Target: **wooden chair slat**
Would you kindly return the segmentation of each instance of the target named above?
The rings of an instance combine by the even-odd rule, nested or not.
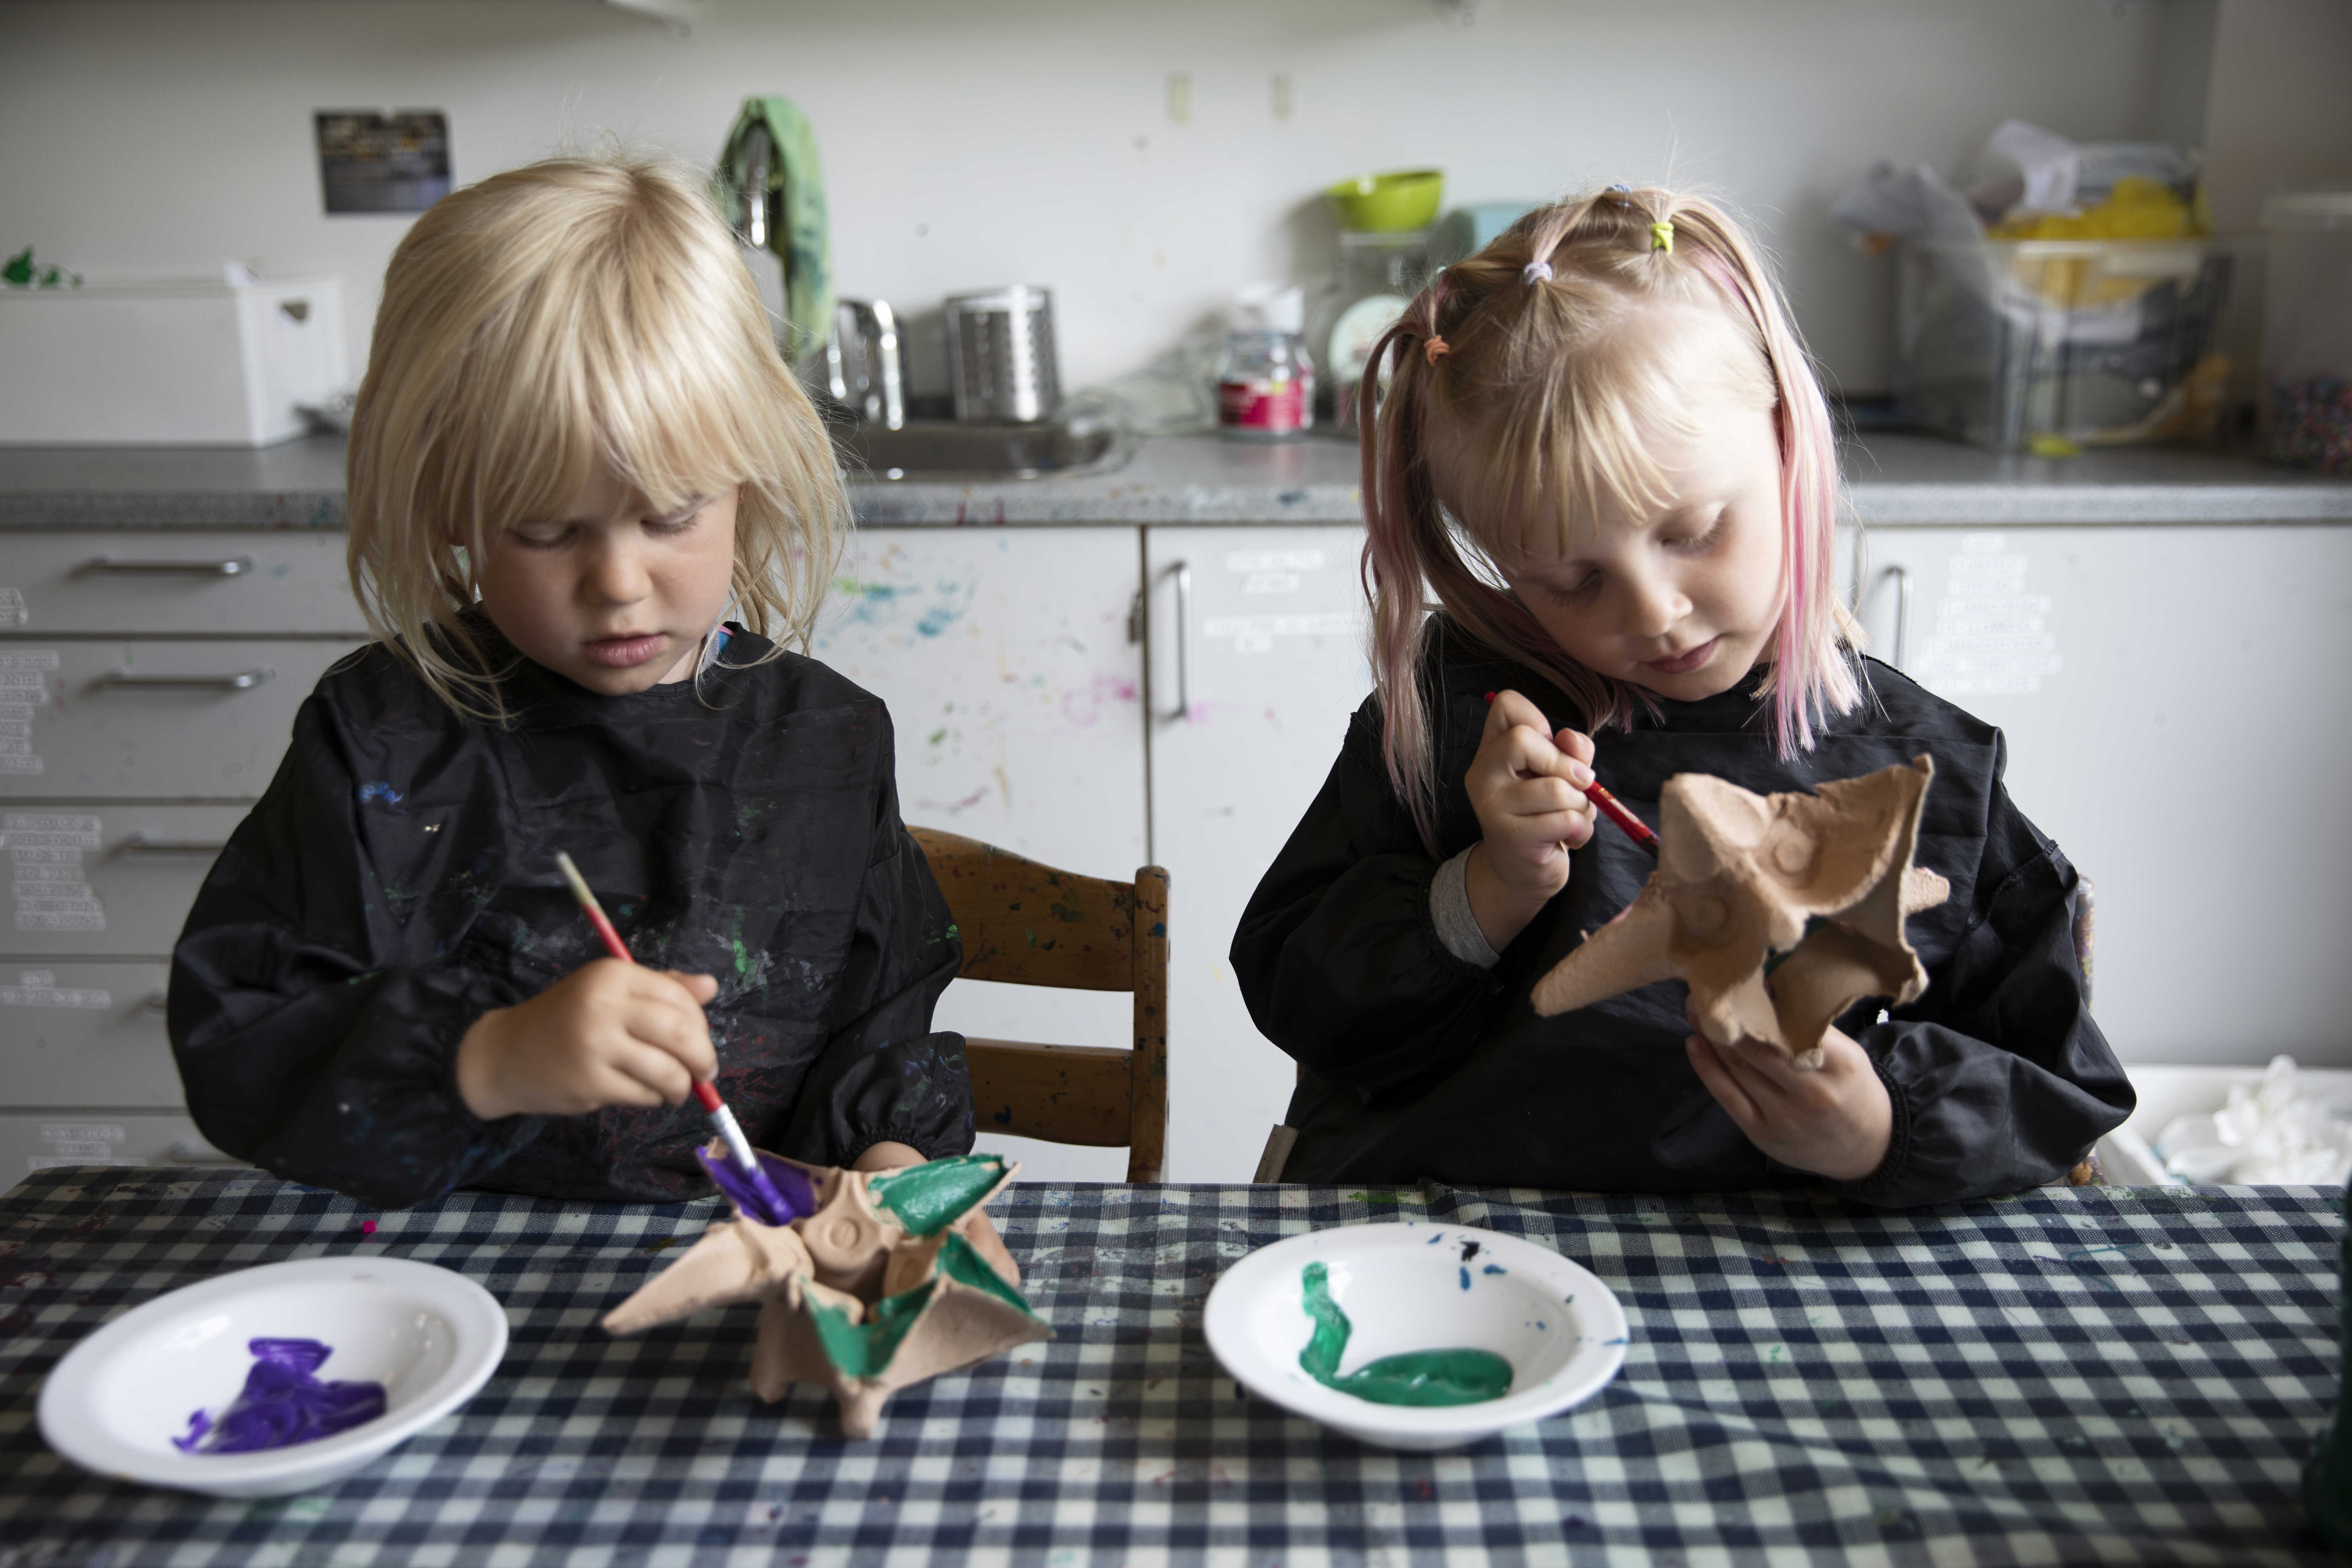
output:
[[[970,1037],[966,1045],[978,1129],[1080,1146],[1129,1147],[1128,1182],[1158,1182],[1164,1164],[1167,1111],[1168,872],[1157,867],[1141,868],[1131,885],[1061,871],[973,839],[933,828],[913,827],[963,942],[962,977],[1064,988],[1130,991],[1133,994],[1132,1047],[1128,1049],[1055,1046]]]
[[[981,980],[1096,990],[1127,990],[1132,987],[1133,888],[1129,885],[1062,871],[967,837],[929,828],[913,828],[952,911],[965,953],[961,974]]]
[[[1129,1089],[1132,1053],[1120,1048],[1038,1045],[968,1037],[966,1058],[971,1079],[977,1125],[983,1142],[991,1131],[1084,1147],[1124,1146],[1130,1141]]]

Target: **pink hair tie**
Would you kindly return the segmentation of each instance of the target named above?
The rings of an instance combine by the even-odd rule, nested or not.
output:
[[[1426,341],[1424,346],[1425,362],[1433,367],[1438,359],[1451,353],[1450,347],[1441,336],[1433,334]]]
[[[1542,281],[1551,281],[1554,276],[1553,270],[1548,262],[1540,259],[1528,262],[1522,269],[1522,280],[1524,285],[1532,286]]]

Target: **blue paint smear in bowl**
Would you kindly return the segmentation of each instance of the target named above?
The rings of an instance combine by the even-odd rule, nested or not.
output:
[[[216,1418],[200,1408],[190,1416],[187,1435],[171,1440],[184,1453],[241,1454],[282,1448],[327,1437],[375,1419],[386,1411],[386,1392],[381,1384],[359,1381],[324,1382],[313,1375],[333,1352],[316,1340],[258,1338],[247,1342],[256,1362],[236,1400]]]

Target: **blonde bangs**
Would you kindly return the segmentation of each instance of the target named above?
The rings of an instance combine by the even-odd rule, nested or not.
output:
[[[1599,516],[1611,506],[1639,516],[1670,506],[1675,494],[1675,470],[1656,455],[1660,446],[1701,439],[1707,428],[1694,412],[1715,395],[1769,411],[1776,401],[1761,353],[1721,309],[1692,310],[1669,304],[1633,310],[1614,300],[1554,355],[1540,379],[1516,384],[1507,396],[1478,395],[1450,407],[1433,399],[1431,427],[1447,477],[1443,488],[1454,525],[1486,552],[1511,563],[1567,557],[1594,536]]]
[[[458,618],[477,599],[473,567],[508,523],[557,514],[604,468],[657,513],[740,485],[732,587],[736,617],[779,646],[805,646],[849,525],[846,501],[823,425],[778,353],[751,281],[697,174],[664,160],[553,160],[499,175],[444,199],[414,227],[392,260],[350,447],[350,560],[354,587],[376,633],[458,710],[490,720],[503,717],[487,656]]]

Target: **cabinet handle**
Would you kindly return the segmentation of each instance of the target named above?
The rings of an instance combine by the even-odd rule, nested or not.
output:
[[[1189,683],[1189,668],[1191,660],[1191,620],[1192,576],[1188,562],[1179,561],[1173,567],[1176,600],[1177,706],[1168,717],[1179,720],[1189,719],[1192,705]]]
[[[1899,563],[1885,567],[1878,573],[1858,609],[1865,607],[1879,587],[1891,581],[1895,584],[1896,595],[1895,625],[1892,663],[1898,669],[1905,669],[1907,664],[1907,635],[1914,594],[1914,578],[1910,569]]]
[[[248,574],[255,569],[256,560],[249,555],[216,560],[119,560],[106,555],[91,560],[79,569],[83,574],[152,574],[230,577]]]
[[[156,1013],[164,1013],[168,1011],[168,998],[166,991],[159,990],[150,994],[143,1001],[142,1005],[144,1010]]]
[[[141,831],[123,841],[119,847],[119,853],[129,855],[180,856],[184,855],[217,856],[227,847],[226,841],[160,838]]]
[[[262,668],[222,675],[141,675],[115,668],[100,678],[96,684],[101,688],[133,689],[193,689],[231,691],[251,690],[273,680],[275,671]]]

